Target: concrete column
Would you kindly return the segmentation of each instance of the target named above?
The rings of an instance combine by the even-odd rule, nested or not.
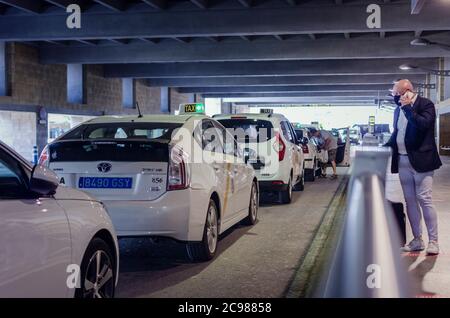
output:
[[[232,103],[226,102],[221,101],[221,113],[224,114],[231,114],[232,112]]]
[[[6,70],[7,66],[6,59],[6,46],[5,42],[0,41],[0,96],[6,96],[8,92],[7,83],[7,75]]]
[[[84,68],[82,64],[67,64],[67,100],[69,103],[80,104],[85,104],[84,77]]]
[[[430,74],[430,83],[434,83],[436,84],[436,88],[432,89],[429,90],[430,94],[429,99],[435,103],[437,102],[437,94],[438,80],[438,76]]]
[[[36,124],[36,142],[38,149],[38,155],[39,155],[47,144],[48,138],[48,114],[45,112],[38,112],[36,116],[37,123]]]
[[[444,100],[444,83],[445,79],[444,76],[436,76],[436,103],[438,103]],[[444,60],[443,58],[439,58],[438,66],[440,71],[443,71],[444,69]]]
[[[189,93],[188,99],[188,103],[194,103],[198,102],[196,100],[196,94],[194,93],[190,94]]]
[[[170,89],[167,87],[161,87],[161,102],[160,111],[163,113],[169,113],[171,112],[170,105]]]
[[[444,77],[443,82],[443,90],[444,100],[449,99],[450,99],[450,77]],[[449,57],[445,57],[443,63],[443,69],[448,70],[450,70],[450,59]]]
[[[136,93],[135,88],[135,83],[133,79],[131,78],[123,78],[122,81],[122,104],[124,108],[135,108]]]

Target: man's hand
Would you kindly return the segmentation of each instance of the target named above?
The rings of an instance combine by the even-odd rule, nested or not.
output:
[[[402,107],[406,105],[412,105],[413,101],[413,98],[409,97],[407,94],[403,94],[405,95],[402,95],[400,99],[400,104],[401,102]]]

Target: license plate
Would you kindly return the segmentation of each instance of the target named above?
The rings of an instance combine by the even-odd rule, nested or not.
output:
[[[119,178],[97,177],[80,177],[78,183],[78,188],[105,189],[131,189],[133,180],[132,178]]]

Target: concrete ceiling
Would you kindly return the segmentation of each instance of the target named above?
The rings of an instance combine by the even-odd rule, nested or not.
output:
[[[426,69],[436,69],[438,57],[450,56],[450,51],[443,46],[413,46],[409,43],[415,38],[422,37],[436,43],[450,44],[450,2],[445,0],[423,1],[419,0],[216,0],[132,0],[0,0],[0,41],[15,41],[37,46],[42,63],[55,64],[104,64],[105,77],[139,78],[147,79],[147,85],[173,87],[184,93],[201,93],[206,96],[267,97],[295,97],[321,101],[341,97],[353,102],[357,93],[361,101],[370,102],[377,96],[385,96],[392,81],[402,77],[409,77],[416,83],[425,83]],[[73,3],[79,4],[83,11],[80,29],[67,29],[65,6]],[[367,5],[377,3],[381,8],[381,27],[372,29],[367,26]],[[406,62],[420,68],[404,73],[397,67]]]

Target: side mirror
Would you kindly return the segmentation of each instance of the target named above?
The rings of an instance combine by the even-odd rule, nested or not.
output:
[[[56,190],[59,185],[59,179],[57,175],[50,169],[40,165],[36,165],[33,169],[30,181],[30,190],[38,194],[43,195],[50,195],[54,194]]]

